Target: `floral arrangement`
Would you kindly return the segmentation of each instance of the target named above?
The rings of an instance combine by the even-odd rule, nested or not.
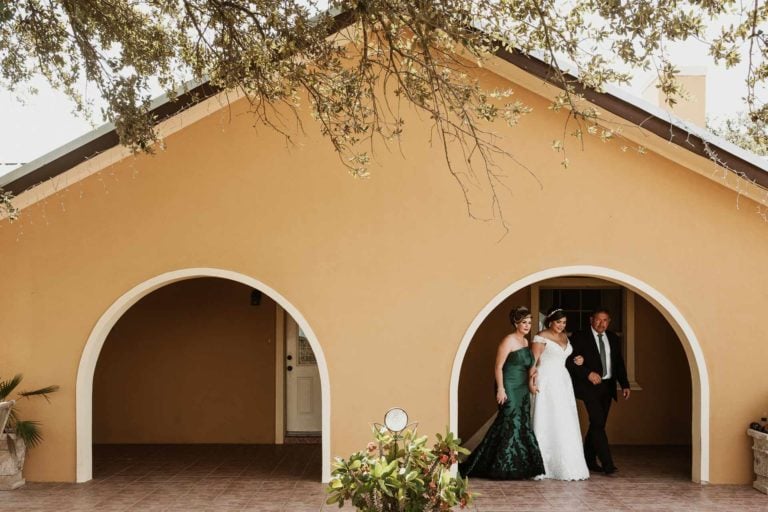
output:
[[[447,430],[445,436],[436,435],[437,442],[430,448],[427,444],[427,436],[417,436],[415,427],[396,434],[384,428],[373,428],[375,441],[368,443],[366,450],[355,453],[346,460],[337,457],[333,465],[332,478],[328,486],[328,504],[338,504],[340,508],[348,501],[361,512],[407,512],[446,511],[457,505],[463,508],[472,501],[473,495],[469,492],[468,479],[451,476],[451,466],[456,463],[459,454],[469,454],[468,450],[460,446],[460,440]]]

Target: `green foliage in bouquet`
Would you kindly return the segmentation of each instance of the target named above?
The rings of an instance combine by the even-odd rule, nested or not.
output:
[[[470,503],[473,497],[469,491],[468,480],[451,476],[450,467],[456,462],[459,454],[469,454],[468,450],[461,447],[459,438],[449,431],[443,436],[436,434],[437,441],[431,448],[427,446],[427,436],[417,436],[415,428],[398,433],[392,433],[385,429],[379,430],[373,427],[375,442],[368,443],[367,450],[355,453],[347,460],[336,458],[328,488],[328,504],[336,503],[341,507],[348,501],[359,510],[365,512],[408,512],[445,511],[456,505],[463,507]]]

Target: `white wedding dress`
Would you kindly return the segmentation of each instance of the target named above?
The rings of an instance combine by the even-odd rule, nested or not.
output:
[[[584,455],[578,415],[572,382],[568,371],[565,366],[565,361],[574,351],[569,341],[564,350],[557,343],[537,334],[533,339],[533,343],[543,343],[545,347],[539,358],[538,375],[537,379],[538,393],[533,396],[532,407],[533,427],[544,463],[545,473],[543,478],[559,480],[582,480],[590,478]]]

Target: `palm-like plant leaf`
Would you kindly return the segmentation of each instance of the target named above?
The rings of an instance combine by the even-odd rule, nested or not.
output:
[[[8,397],[15,389],[19,385],[23,378],[22,374],[17,374],[12,378],[8,380],[4,381],[0,381],[0,401],[5,401]]]
[[[39,428],[40,422],[28,420],[19,421],[17,420],[14,425],[16,435],[23,440],[26,446],[33,447],[39,444],[43,439]]]
[[[6,426],[6,431],[12,431],[12,427],[15,423],[19,421],[18,415],[17,408],[13,408],[10,412],[9,416],[9,420]]]
[[[21,391],[17,394],[22,397],[28,398],[32,396],[43,396],[48,402],[49,400],[47,395],[56,391],[59,389],[59,385],[53,385],[47,386],[36,390],[30,391]]]
[[[18,413],[18,407],[11,410],[8,422],[6,426],[6,432],[11,432],[16,434],[24,443],[28,447],[33,447],[39,444],[43,440],[39,426],[39,422],[28,420],[20,420]],[[6,380],[0,380],[0,401],[4,401],[10,399],[10,395],[13,394],[23,378],[22,374],[17,374],[13,378]],[[48,394],[55,392],[59,390],[59,386],[53,385],[30,391],[20,391],[15,393],[19,396],[17,397],[28,398],[35,396],[41,396],[48,401]],[[8,440],[9,446],[9,450],[13,450],[12,444],[9,436]]]

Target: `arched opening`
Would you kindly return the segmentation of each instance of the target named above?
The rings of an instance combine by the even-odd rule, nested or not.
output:
[[[77,482],[93,478],[93,443],[152,446],[178,444],[246,446],[244,452],[256,454],[256,446],[284,442],[286,410],[294,402],[284,394],[291,381],[287,366],[298,366],[298,360],[315,366],[316,420],[305,430],[320,431],[320,468],[323,482],[330,477],[330,403],[328,373],[322,349],[306,320],[285,298],[268,286],[249,276],[219,269],[187,269],[164,274],[140,284],[119,298],[101,317],[92,331],[81,357],[77,383]],[[301,379],[304,389],[313,394],[308,377]],[[298,399],[300,407],[312,409],[312,404]],[[179,454],[179,450],[167,449],[168,453]],[[291,335],[296,346],[290,347]]]
[[[450,428],[466,438],[481,430],[487,419],[478,395],[471,404],[465,400],[462,410],[460,385],[464,364],[473,365],[485,356],[481,352],[488,347],[470,351],[473,339],[484,336],[483,344],[490,344],[494,351],[505,326],[506,312],[500,313],[506,304],[529,305],[535,311],[548,307],[547,301],[569,300],[573,318],[579,314],[575,297],[593,297],[583,302],[619,300],[612,309],[617,309],[626,344],[625,355],[635,390],[632,402],[612,409],[610,422],[616,427],[630,423],[635,434],[615,437],[619,443],[642,444],[645,439],[654,444],[678,445],[686,440],[690,442],[690,455],[685,454],[685,447],[677,448],[678,457],[690,457],[690,473],[693,481],[705,483],[709,477],[708,419],[709,395],[707,371],[701,349],[692,329],[676,307],[657,290],[635,278],[611,269],[589,266],[576,266],[551,269],[528,276],[509,286],[490,301],[475,318],[465,334],[454,361],[450,392]],[[482,376],[474,369],[472,377],[489,395],[493,377],[487,368]],[[664,396],[663,405],[653,403],[653,397]],[[648,415],[636,416],[640,408],[649,411]],[[683,384],[667,388],[663,385],[679,382]],[[644,376],[648,378],[646,388],[642,390]],[[672,417],[664,419],[667,412]],[[631,410],[635,403],[638,410]],[[464,419],[460,421],[460,410]]]

